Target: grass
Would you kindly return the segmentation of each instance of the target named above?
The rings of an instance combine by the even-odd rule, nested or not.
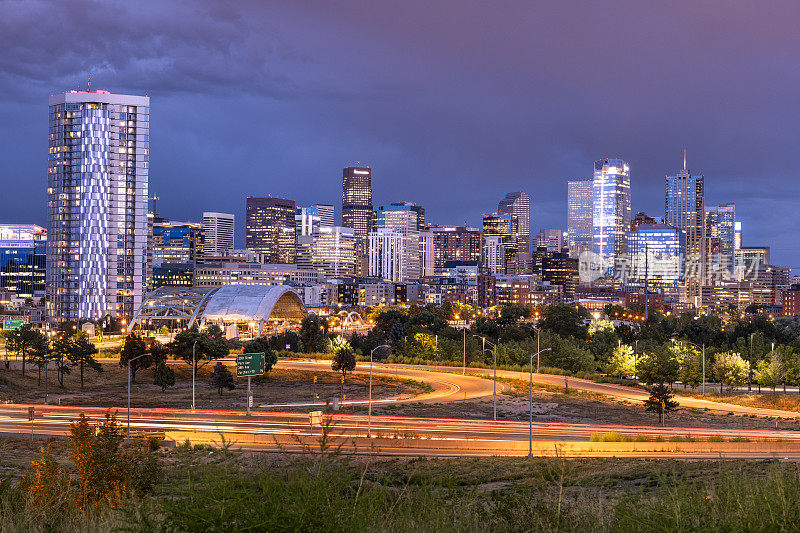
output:
[[[711,401],[751,407],[797,412],[800,417],[800,395],[793,393],[781,393],[775,392],[758,394],[756,393],[725,393],[721,394],[712,392],[707,392],[704,397],[697,391],[675,389],[676,394],[701,398]]]

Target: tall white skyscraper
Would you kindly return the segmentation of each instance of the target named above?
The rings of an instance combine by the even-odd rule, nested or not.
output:
[[[497,235],[485,235],[483,238],[483,245],[482,249],[483,255],[482,264],[488,269],[491,274],[506,274],[506,268],[505,248],[502,241],[502,237]]]
[[[572,180],[567,182],[567,228],[569,255],[573,258],[578,258],[582,252],[592,251],[593,229],[593,180]]]
[[[420,258],[421,276],[430,277],[435,275],[435,254],[434,235],[432,231],[428,230],[419,231],[420,253]]]
[[[204,238],[203,245],[204,255],[211,256],[223,256],[230,250],[235,248],[234,243],[234,238],[235,218],[233,214],[214,212],[204,212],[202,226]]]
[[[418,214],[413,204],[397,204],[393,205],[380,207],[376,214],[376,225],[378,229],[387,228],[403,236],[402,253],[402,281],[416,279],[421,276],[421,262]]]
[[[404,254],[406,241],[404,235],[389,228],[378,228],[377,231],[368,233],[368,276],[381,278],[387,281],[398,282],[405,281],[408,277],[405,272]]]
[[[516,252],[530,252],[530,221],[531,203],[529,195],[521,191],[506,193],[504,199],[499,202],[498,207],[498,214],[503,215],[516,215],[518,222],[515,234],[517,247]]]
[[[627,251],[627,236],[630,226],[631,217],[630,168],[627,162],[620,159],[602,159],[595,162],[593,184],[593,251],[600,256],[604,270],[613,269],[616,258],[621,258]]]
[[[99,319],[108,316],[130,319],[141,304],[145,292],[147,271],[149,147],[149,97],[115,94],[101,91],[70,91],[49,96],[48,226],[47,273],[47,293],[52,319],[59,320]]]

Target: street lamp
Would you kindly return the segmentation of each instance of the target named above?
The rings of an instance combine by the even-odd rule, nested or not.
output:
[[[195,409],[195,385],[196,363],[196,359],[195,357],[197,340],[195,340],[193,344],[192,355],[192,411],[196,410]]]
[[[537,351],[537,353],[531,355],[530,362],[530,380],[529,403],[529,453],[528,458],[532,457],[532,395],[533,373],[533,360],[534,356],[537,357],[537,362],[541,352],[551,350],[551,348],[546,348],[543,350]]]
[[[131,396],[131,363],[136,360],[143,357],[151,355],[150,353],[146,353],[130,359],[127,361],[128,387],[127,410],[127,436],[130,437],[130,418]]]
[[[497,367],[497,356],[496,352],[497,348],[497,345],[488,340],[484,337],[477,335],[473,335],[474,337],[481,338],[483,342],[483,348],[482,353],[486,353],[485,343],[489,342],[488,343],[493,346],[493,350],[488,350],[493,354],[494,364],[493,392],[493,417],[495,421],[497,420],[496,401],[496,389]]]
[[[377,346],[370,351],[370,375],[369,390],[368,413],[368,437],[372,436],[371,435],[371,414],[372,392],[372,381],[373,359],[373,355],[375,351],[379,348],[385,347],[391,349],[391,346],[385,344]]]

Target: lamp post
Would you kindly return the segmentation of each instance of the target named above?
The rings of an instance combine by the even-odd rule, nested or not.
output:
[[[748,382],[748,392],[752,391],[752,379],[753,373],[752,369],[753,365],[753,337],[755,334],[755,332],[752,332],[749,337],[750,337],[750,353],[749,360],[750,364]]]
[[[131,363],[136,360],[143,357],[151,355],[150,353],[146,353],[130,359],[129,359],[127,363],[128,384],[127,413],[127,436],[130,437],[130,419],[131,397]]]
[[[533,373],[533,360],[534,356],[537,357],[537,362],[541,352],[551,350],[551,348],[546,348],[543,350],[537,351],[537,353],[531,355],[530,362],[530,379],[529,402],[529,451],[528,458],[532,457],[532,395]]]
[[[196,410],[195,409],[195,385],[196,363],[196,356],[195,358],[197,340],[195,340],[193,344],[192,355],[192,411]]]
[[[540,370],[540,359],[538,355],[540,352],[541,354],[540,347],[540,328],[538,327],[534,327],[537,333],[537,358],[536,373],[538,374]]]
[[[496,422],[497,418],[496,403],[496,394],[497,362],[497,353],[496,355],[497,345],[488,340],[484,337],[476,335],[472,335],[475,337],[481,338],[483,342],[483,346],[482,353],[486,352],[485,344],[488,342],[493,348],[492,350],[488,350],[493,354],[494,365],[493,363],[494,370],[493,387],[493,418]]]
[[[375,351],[379,348],[385,347],[390,349],[392,348],[388,345],[385,344],[377,346],[370,351],[370,373],[369,390],[368,413],[368,437],[371,437],[371,414],[372,392],[372,381],[373,359],[373,355]]]

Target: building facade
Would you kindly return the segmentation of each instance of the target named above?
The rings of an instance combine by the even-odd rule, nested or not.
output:
[[[235,249],[235,242],[234,238],[235,228],[235,218],[233,214],[214,212],[204,212],[202,224],[203,238],[203,251],[205,255],[212,256],[223,256],[230,250]]]
[[[7,292],[16,297],[24,298],[45,296],[47,234],[45,229],[37,225],[22,225],[0,224],[0,289]]]
[[[493,275],[500,275],[505,274],[506,270],[505,251],[501,236],[493,235],[485,235],[483,239],[483,254],[482,265]]]
[[[725,272],[729,278],[735,271],[735,203],[729,203],[716,206],[706,206],[705,212],[706,258],[707,270],[709,274]]]
[[[482,256],[482,234],[480,229],[462,226],[432,226],[430,230],[433,234],[435,259],[434,266],[437,274],[441,273],[448,261],[480,261]]]
[[[368,240],[368,234],[373,230],[373,211],[371,177],[371,169],[367,167],[344,167],[342,178],[342,226],[354,229],[356,238],[357,268],[359,275],[366,275],[365,267],[366,263],[363,259],[367,252]]]
[[[683,231],[675,227],[663,224],[642,224],[629,234],[629,265],[626,283],[644,287],[645,277],[650,286],[671,289],[674,293],[684,281],[685,273],[686,236]]]
[[[625,255],[627,251],[627,234],[629,230],[631,218],[630,169],[629,164],[621,159],[602,159],[595,162],[593,184],[593,250],[599,257],[602,268],[605,272],[613,271],[616,259]]]
[[[403,276],[402,281],[417,279],[422,275],[421,267],[419,210],[415,204],[408,204],[404,203],[380,207],[376,213],[376,229],[389,229],[403,236],[402,257],[402,268]]]
[[[407,243],[404,235],[390,228],[379,228],[374,232],[370,232],[368,236],[368,276],[374,277],[393,282],[399,282],[409,279],[405,270],[407,264],[404,259],[409,255],[406,249]]]
[[[537,247],[547,249],[548,251],[559,252],[562,250],[562,233],[560,229],[541,229],[537,235]]]
[[[295,217],[296,208],[294,200],[271,197],[246,197],[246,249],[265,254],[269,263],[281,264],[296,263],[296,240]]]
[[[518,251],[517,229],[519,220],[516,215],[502,215],[495,213],[488,215],[484,214],[483,219],[483,236],[499,236],[504,247],[505,261],[507,265]]]
[[[152,255],[153,268],[166,264],[182,263],[187,264],[195,264],[202,261],[203,250],[202,227],[199,223],[167,221],[160,220],[153,222]]]
[[[142,302],[146,286],[147,267],[150,97],[114,94],[104,91],[70,91],[49,96],[48,229],[50,243],[47,250],[47,293],[49,309],[53,320],[99,319],[108,316],[131,318]]]
[[[572,180],[567,182],[567,228],[569,253],[571,257],[578,258],[582,252],[592,251],[593,231],[593,180]]]
[[[515,233],[516,247],[517,251],[524,252],[530,251],[530,225],[531,201],[529,195],[521,191],[506,193],[504,199],[499,202],[498,207],[498,214],[503,215],[516,216],[517,222]]]

